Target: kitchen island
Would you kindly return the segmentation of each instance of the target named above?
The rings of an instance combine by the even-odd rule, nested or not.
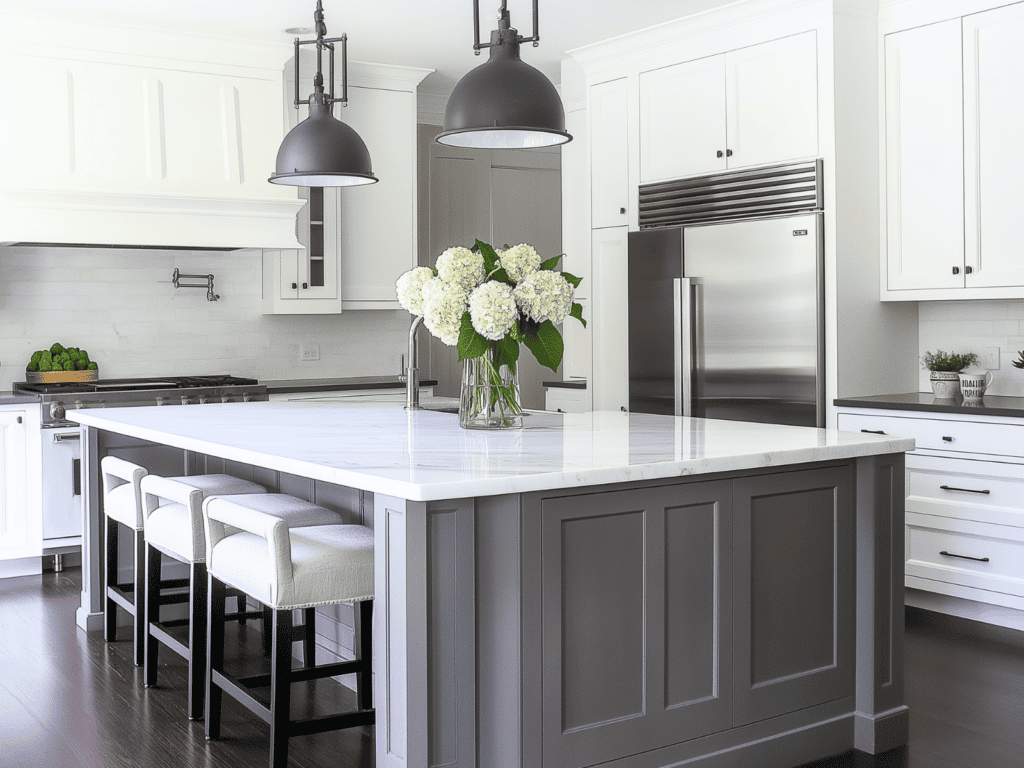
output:
[[[399,404],[365,401],[345,404],[286,402],[70,411],[68,417],[82,424],[86,520],[80,626],[98,629],[101,607],[99,457],[110,452],[152,449],[152,458],[178,455],[185,472],[226,471],[339,509],[376,530],[375,658],[378,767],[610,766],[640,768],[686,764],[792,766],[857,747],[872,754],[906,743],[908,714],[903,700],[902,641],[903,452],[913,448],[913,440],[804,428],[611,412],[573,414],[527,413],[523,430],[485,432],[461,430],[455,415],[427,410],[407,413]]]

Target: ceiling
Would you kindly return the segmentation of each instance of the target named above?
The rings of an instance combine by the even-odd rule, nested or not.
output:
[[[350,59],[435,69],[420,87],[425,93],[446,94],[463,75],[484,60],[473,55],[472,0],[324,0],[325,19],[329,37],[348,33]],[[283,30],[296,27],[312,27],[316,0],[0,0],[0,9],[23,13],[44,13],[67,18],[82,17],[97,21],[237,38],[288,43],[296,36]],[[559,64],[568,50],[712,8],[732,4],[737,0],[543,0],[539,4],[540,44],[538,48],[523,47],[523,60],[542,70],[554,83],[560,82]],[[525,37],[532,34],[532,0],[508,0],[512,23]],[[500,0],[480,0],[481,38],[487,40],[494,24]]]

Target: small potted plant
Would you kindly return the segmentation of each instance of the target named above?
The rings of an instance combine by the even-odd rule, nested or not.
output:
[[[922,357],[922,367],[930,370],[930,381],[933,392],[937,398],[946,399],[953,399],[960,392],[959,373],[977,361],[977,355],[973,353],[966,353],[946,352],[939,350],[935,352],[926,352]]]

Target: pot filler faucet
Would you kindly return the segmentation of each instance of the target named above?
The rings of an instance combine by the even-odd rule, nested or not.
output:
[[[420,410],[419,399],[420,392],[418,370],[418,343],[417,332],[424,319],[422,316],[414,316],[410,327],[408,345],[408,352],[407,356],[408,366],[400,378],[404,380],[406,385],[406,410]]]

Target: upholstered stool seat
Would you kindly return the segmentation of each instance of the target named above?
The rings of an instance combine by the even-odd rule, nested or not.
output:
[[[286,765],[288,735],[308,734],[374,723],[372,696],[372,666],[373,532],[364,526],[339,524],[292,527],[270,513],[272,506],[266,498],[212,497],[204,501],[204,521],[206,526],[209,590],[206,734],[211,739],[219,737],[221,694],[226,692],[270,724],[270,766],[280,768]],[[225,591],[228,586],[237,588],[273,609],[273,646],[270,676],[236,678],[224,670],[224,633]],[[306,654],[304,669],[292,670],[291,644],[296,638],[291,616],[294,609],[307,609],[307,637],[313,620],[310,609],[318,606],[359,602],[359,637],[356,660],[316,666],[313,656]],[[356,672],[358,711],[299,721],[290,718],[289,690],[292,682],[332,677]],[[270,686],[270,706],[251,693],[251,688]]]
[[[288,526],[318,525],[343,522],[340,514],[289,496],[267,493],[265,489],[253,483],[226,475],[209,475],[168,478],[150,475],[141,479],[145,520],[147,587],[146,617],[145,680],[147,687],[157,684],[158,641],[186,659],[189,666],[189,690],[188,713],[190,719],[200,719],[204,713],[207,604],[206,542],[202,510],[204,499],[214,496],[238,497],[246,504],[257,506]],[[168,602],[158,594],[161,554],[190,565],[189,616],[187,622],[160,622],[158,607]],[[231,618],[243,620],[250,615],[246,610],[243,594],[235,590],[234,595],[239,599],[238,610]],[[182,642],[173,631],[174,625],[187,624],[189,628],[188,642]]]

